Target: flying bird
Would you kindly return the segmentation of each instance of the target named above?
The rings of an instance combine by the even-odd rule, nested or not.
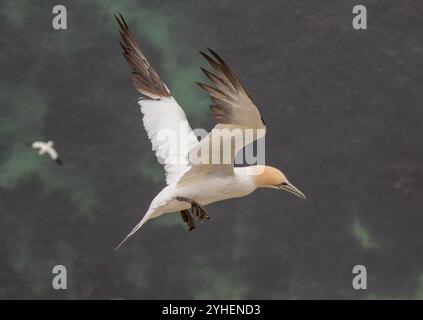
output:
[[[40,141],[36,141],[29,145],[33,148],[39,150],[38,153],[40,155],[48,154],[51,158],[52,160],[56,161],[57,164],[64,165],[58,155],[57,151],[53,148],[54,144],[53,141],[44,142]]]
[[[213,85],[197,83],[210,97],[213,103],[210,108],[217,124],[209,134],[199,141],[189,125],[185,114],[167,87],[149,63],[134,38],[121,14],[115,17],[119,25],[122,39],[121,44],[124,56],[132,70],[132,84],[141,95],[139,102],[144,126],[158,160],[164,164],[167,186],[161,190],[153,200],[144,216],[140,221],[115,249],[117,249],[147,221],[167,213],[180,212],[182,218],[190,230],[195,228],[194,216],[202,222],[210,218],[204,207],[210,203],[248,195],[258,188],[270,188],[284,190],[304,199],[305,195],[291,183],[281,171],[273,167],[258,165],[239,167],[234,167],[234,159],[237,152],[241,150],[248,144],[264,136],[266,129],[265,123],[257,108],[236,76],[220,56],[210,49],[209,53],[199,52],[210,64],[213,72],[201,69]],[[241,143],[232,148],[226,149],[209,147],[217,130],[228,130],[236,136]],[[177,143],[185,143],[187,148],[175,148],[173,143],[159,137],[163,129],[178,132]],[[220,158],[224,156],[231,158],[229,163],[192,161],[204,149],[208,159],[216,155]],[[252,129],[256,133],[247,140],[246,129]],[[185,123],[184,129],[181,131],[181,123]],[[173,159],[183,159],[177,163]]]

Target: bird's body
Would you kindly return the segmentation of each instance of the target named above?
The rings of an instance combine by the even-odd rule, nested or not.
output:
[[[36,141],[31,144],[32,148],[37,149],[40,156],[46,154],[48,154],[52,160],[56,161],[58,164],[62,164],[62,162],[57,152],[53,147],[54,145],[53,141],[44,142],[40,141]]]
[[[178,201],[176,197],[184,197],[190,199],[194,199],[204,206],[216,202],[232,198],[243,197],[253,192],[257,187],[252,175],[247,175],[246,168],[235,168],[234,173],[230,175],[223,174],[221,175],[213,175],[197,180],[185,185],[179,186],[175,183],[167,186],[160,192],[152,202],[150,208],[154,208],[152,214],[152,218],[162,215],[160,214],[177,212],[191,207],[191,205],[183,201]]]
[[[132,69],[132,79],[134,87],[141,93],[142,97],[138,102],[143,116],[143,123],[157,158],[165,166],[167,186],[152,200],[149,208],[142,219],[119,245],[118,248],[147,221],[167,213],[179,212],[192,231],[195,226],[191,213],[204,221],[209,218],[204,206],[214,202],[245,196],[261,187],[285,190],[304,198],[306,197],[289,182],[282,172],[272,167],[257,165],[242,167],[234,167],[234,159],[237,153],[250,143],[263,137],[267,131],[263,118],[236,76],[216,53],[209,49],[212,56],[200,52],[210,64],[215,73],[202,69],[215,86],[199,83],[200,87],[210,95],[213,104],[210,108],[217,124],[209,134],[199,141],[189,125],[184,112],[147,60],[132,35],[124,19],[120,16],[116,18],[119,24],[122,40],[121,44],[124,56]]]

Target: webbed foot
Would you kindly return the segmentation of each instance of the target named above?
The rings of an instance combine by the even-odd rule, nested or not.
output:
[[[199,219],[203,222],[210,219],[210,217],[205,209],[199,203],[194,200],[183,197],[177,197],[175,198],[179,201],[183,201],[187,202],[191,204],[191,212]]]
[[[190,212],[187,210],[183,210],[181,211],[180,212],[181,216],[183,220],[188,226],[189,227],[188,231],[193,231],[191,230],[195,229],[195,224]]]

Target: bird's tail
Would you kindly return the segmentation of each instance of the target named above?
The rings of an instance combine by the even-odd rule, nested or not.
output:
[[[144,216],[142,219],[131,231],[119,244],[115,249],[115,251],[116,251],[138,230],[150,217],[153,212],[154,211],[148,211]]]

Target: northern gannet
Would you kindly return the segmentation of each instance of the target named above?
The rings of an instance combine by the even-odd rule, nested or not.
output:
[[[38,152],[39,155],[43,155],[47,153],[51,158],[53,160],[57,162],[58,164],[63,165],[63,164],[57,152],[53,147],[54,145],[53,141],[44,142],[40,141],[36,141],[29,145],[33,148],[36,149],[40,150]]]
[[[213,51],[209,49],[211,56],[205,53],[199,52],[210,64],[215,73],[202,69],[205,75],[212,81],[214,86],[201,83],[197,83],[210,97],[213,103],[210,107],[217,124],[211,132],[199,142],[188,123],[184,111],[178,104],[167,87],[149,63],[134,38],[123,17],[120,15],[115,17],[119,25],[122,39],[121,45],[124,56],[132,70],[132,81],[134,86],[141,95],[139,103],[143,118],[143,124],[152,143],[152,148],[160,162],[164,163],[167,186],[161,190],[153,200],[144,216],[140,221],[115,249],[117,249],[147,221],[167,213],[179,212],[191,231],[195,226],[191,213],[202,221],[210,218],[203,206],[214,202],[248,195],[258,188],[270,188],[284,190],[305,199],[305,195],[290,183],[284,174],[278,169],[268,166],[257,165],[240,167],[234,167],[235,154],[248,144],[264,136],[266,127],[263,118],[236,76],[222,59]],[[235,132],[235,139],[242,142],[238,145],[229,139],[229,144],[235,146],[228,149],[210,147],[218,130],[226,130],[231,133]],[[217,153],[218,158],[229,157],[230,163],[192,161],[205,149],[208,160]],[[160,134],[165,130],[179,133],[176,141],[160,140]],[[252,129],[255,133],[247,139],[246,129]],[[175,148],[175,144],[185,144],[185,148]],[[180,158],[179,162],[173,161]]]

